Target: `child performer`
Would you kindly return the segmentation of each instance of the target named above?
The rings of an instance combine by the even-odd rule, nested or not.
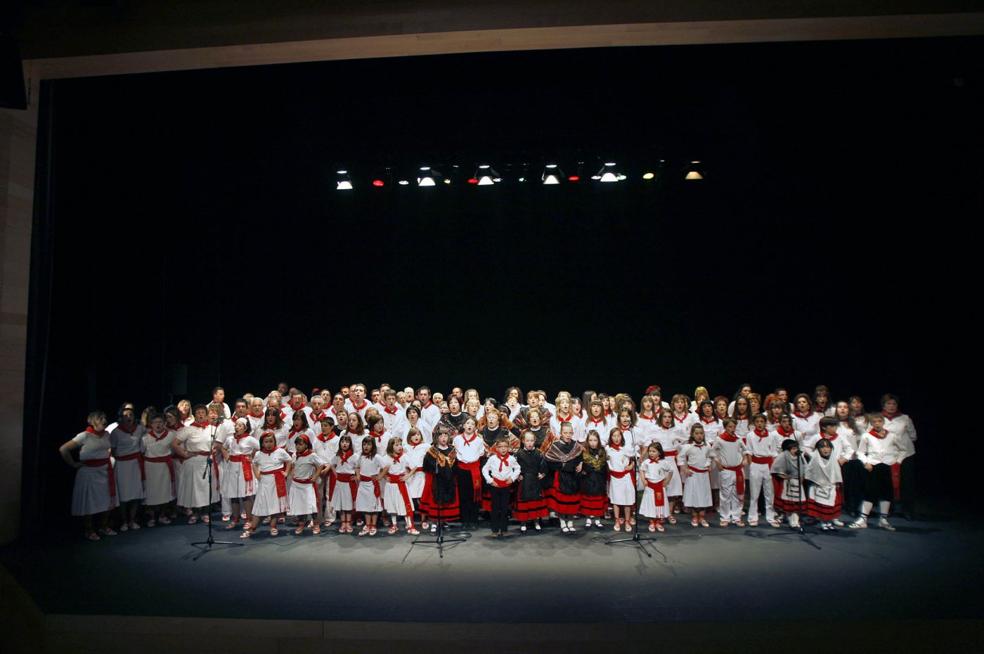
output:
[[[404,450],[402,437],[393,435],[386,444],[386,454],[383,458],[383,465],[382,474],[386,476],[387,483],[384,490],[384,503],[392,517],[392,522],[388,529],[390,535],[398,533],[397,517],[401,515],[405,516],[405,523],[407,534],[416,535],[420,533],[414,526],[413,515],[413,504],[407,482],[414,470],[410,458]]]
[[[660,443],[664,458],[677,470],[678,465],[677,456],[681,445],[685,442],[683,436],[676,426],[673,414],[669,409],[662,409],[659,416],[659,424],[655,434],[655,442]],[[671,512],[667,519],[670,524],[676,524],[676,519],[672,514],[681,512],[679,506],[683,493],[683,487],[680,475],[675,474],[668,478],[664,489],[667,495]]]
[[[467,416],[462,424],[462,432],[454,437],[453,443],[456,453],[457,480],[461,514],[461,518],[465,528],[477,528],[482,489],[481,457],[485,454],[485,444],[477,432],[477,424],[474,418]]]
[[[607,453],[601,442],[599,433],[595,430],[589,430],[585,438],[580,484],[580,504],[579,513],[586,518],[585,528],[591,528],[593,517],[596,528],[603,528],[601,518],[605,514],[607,502],[607,480],[608,476]]]
[[[576,531],[572,519],[578,512],[580,504],[578,476],[583,468],[582,457],[583,447],[573,439],[574,429],[570,422],[561,423],[560,439],[551,445],[545,455],[548,466],[556,472],[553,491],[549,498],[550,508],[559,516],[562,532],[569,533]]]
[[[355,509],[355,502],[358,491],[358,480],[355,474],[355,467],[357,459],[353,446],[353,440],[350,435],[343,433],[338,439],[338,448],[336,456],[332,459],[332,476],[329,480],[329,504],[340,512],[341,522],[338,533],[352,533],[352,513]]]
[[[495,442],[493,455],[489,457],[482,469],[482,473],[491,490],[491,505],[490,518],[492,534],[496,538],[501,538],[507,529],[511,487],[521,473],[521,468],[515,457],[509,454],[509,439],[502,437]]]
[[[745,482],[743,468],[747,461],[745,440],[738,436],[736,432],[737,421],[729,417],[722,421],[724,429],[711,447],[711,456],[716,462],[719,469],[720,491],[719,517],[721,528],[734,524],[739,527],[745,527],[741,517]]]
[[[647,458],[640,463],[639,470],[644,481],[645,487],[639,509],[640,515],[650,519],[649,532],[664,532],[663,519],[671,517],[665,486],[674,475],[674,465],[668,460],[664,458],[662,446],[656,440],[647,447]]]
[[[542,453],[535,446],[535,435],[527,430],[522,437],[522,447],[517,451],[515,456],[520,467],[519,484],[517,488],[516,500],[513,516],[520,524],[520,531],[525,533],[529,522],[533,522],[536,531],[543,529],[540,520],[548,515],[547,507],[542,493],[541,482],[545,475],[546,463]]]
[[[279,532],[276,526],[279,518],[288,510],[288,497],[286,480],[291,471],[292,464],[291,457],[283,448],[278,447],[276,434],[271,430],[260,435],[260,451],[253,456],[253,468],[254,478],[259,479],[251,516],[240,538],[249,538],[257,528],[261,518],[270,517],[270,536],[277,536]]]
[[[145,470],[145,509],[147,518],[146,525],[153,528],[157,522],[167,525],[171,522],[165,512],[165,506],[175,499],[176,483],[174,464],[171,454],[171,444],[175,433],[165,428],[164,416],[155,413],[149,420],[149,429],[143,437]]]
[[[336,509],[331,502],[331,488],[334,484],[335,475],[332,464],[337,453],[340,439],[334,429],[335,425],[334,419],[326,413],[320,420],[320,431],[312,442],[315,452],[327,467],[325,473],[321,475],[319,484],[321,501],[319,501],[318,521],[322,523],[326,528],[331,527],[334,522]]]
[[[434,427],[434,445],[430,447],[424,458],[423,468],[426,474],[425,484],[421,499],[421,509],[431,520],[431,533],[436,532],[439,526],[459,519],[460,514],[456,470],[456,451],[450,444],[450,428],[442,423]]]
[[[423,464],[424,458],[430,446],[425,443],[422,431],[416,427],[410,427],[406,434],[404,451],[405,449],[410,474],[406,482],[411,501],[413,505],[411,511],[417,511],[421,513],[421,530],[430,528],[420,506],[426,476],[423,470]]]
[[[252,462],[254,454],[260,449],[259,443],[250,433],[250,424],[247,418],[238,418],[234,426],[234,433],[227,437],[223,446],[223,453],[228,465],[220,481],[222,495],[229,498],[232,510],[231,520],[225,529],[233,529],[237,527],[240,516],[245,513],[247,517],[247,526],[252,513],[252,508],[256,490],[256,484]]]
[[[824,416],[819,422],[820,433],[806,440],[803,449],[807,455],[814,456],[818,442],[823,438],[831,444],[833,460],[840,468],[854,457],[855,451],[849,439],[840,435],[840,421],[835,417]],[[830,519],[834,527],[844,527],[837,514]],[[842,480],[838,483],[843,483],[843,470],[838,475]],[[836,506],[841,507],[843,500],[841,497]]]
[[[112,467],[110,435],[105,431],[107,421],[105,413],[98,411],[89,414],[87,428],[60,446],[59,453],[65,462],[77,470],[73,491],[71,512],[73,516],[84,516],[84,534],[87,539],[93,541],[100,541],[100,534],[106,536],[115,536],[117,532],[109,527],[109,511],[118,506],[115,477]],[[79,463],[72,460],[71,451],[79,448]],[[97,534],[93,524],[94,515],[99,517],[100,528]]]
[[[825,436],[814,443],[815,453],[806,468],[805,478],[810,483],[806,510],[806,514],[818,520],[822,530],[828,531],[842,525],[839,520],[842,506],[842,483],[841,466],[837,460],[834,446]],[[821,420],[821,429],[823,421],[831,419],[826,417]]]
[[[794,439],[785,439],[781,446],[782,451],[771,466],[771,472],[783,481],[775,500],[775,505],[779,510],[788,515],[789,526],[794,529],[799,529],[799,513],[804,511],[806,504],[806,494],[803,484],[807,464],[800,450],[799,445]]]
[[[896,529],[887,521],[894,493],[892,482],[892,466],[901,460],[906,454],[906,444],[899,443],[897,435],[885,429],[885,418],[880,414],[870,414],[868,418],[871,429],[861,437],[858,452],[858,457],[864,465],[867,475],[865,486],[865,499],[863,503],[861,516],[848,526],[855,529],[866,528],[869,514],[877,502],[880,514],[878,526],[891,532]]]
[[[117,496],[119,500],[122,516],[119,531],[136,530],[140,528],[136,520],[137,511],[145,496],[145,466],[143,448],[143,436],[146,429],[137,422],[135,411],[132,405],[124,404],[120,409],[118,415],[118,425],[110,434],[111,451],[115,460],[114,471],[116,478]]]
[[[358,492],[356,496],[355,510],[363,514],[366,521],[363,529],[359,532],[359,536],[375,536],[377,532],[376,526],[378,515],[382,509],[381,484],[384,462],[376,447],[376,439],[372,437],[363,438],[361,453],[356,462],[356,475],[359,482]]]
[[[321,524],[318,518],[319,499],[317,490],[319,476],[326,471],[326,462],[315,452],[309,434],[298,434],[294,440],[295,459],[293,464],[288,503],[288,515],[296,517],[297,525],[294,531],[295,535],[301,535],[310,520],[312,523],[312,532],[319,535]],[[297,411],[294,416],[303,415],[302,411]]]
[[[713,449],[717,439],[724,429],[723,424],[717,417],[714,410],[714,404],[708,399],[703,399],[697,405],[697,410],[700,423],[704,429],[705,435],[705,442]],[[719,466],[712,466],[709,473],[709,477],[714,507],[719,507],[720,485]],[[698,391],[704,387],[698,387]]]
[[[766,417],[760,413],[753,418],[754,429],[745,438],[746,453],[749,459],[749,502],[748,525],[757,528],[759,515],[758,502],[760,495],[764,495],[766,519],[772,527],[778,528],[780,524],[775,516],[774,499],[775,493],[771,476],[771,467],[780,450],[781,444],[779,436],[774,432],[770,433],[765,429]]]
[[[685,477],[684,492],[683,498],[685,506],[691,509],[691,527],[706,527],[710,526],[706,520],[706,510],[713,505],[713,501],[710,487],[709,472],[711,463],[710,455],[710,448],[705,441],[705,435],[703,427],[698,421],[690,426],[690,436],[687,445],[682,448],[678,460],[681,475]]]
[[[635,452],[631,449],[623,446],[622,430],[616,427],[610,430],[608,438],[608,445],[606,449],[608,470],[608,496],[611,503],[614,507],[614,531],[620,531],[624,525],[628,531],[627,521],[631,520],[636,498],[635,465]]]

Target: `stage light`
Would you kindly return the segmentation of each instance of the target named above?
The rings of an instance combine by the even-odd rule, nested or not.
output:
[[[398,184],[401,186],[405,186],[409,185],[409,181],[405,179],[402,179],[398,181]]]
[[[541,177],[542,183],[545,185],[559,185],[564,174],[557,164],[550,163],[546,165]]]
[[[522,183],[526,181],[526,178],[524,177],[519,177],[518,180],[521,184]]]
[[[642,175],[642,179],[647,181],[651,180],[655,178],[655,173],[648,171]]]
[[[384,180],[376,178],[378,179],[372,179],[372,186],[377,187],[381,187],[385,186],[385,184]]]
[[[616,162],[605,162],[602,167],[593,178],[603,183],[616,183],[625,179],[625,176],[616,169]]]
[[[577,175],[571,175],[567,178],[569,182],[576,182],[580,181],[580,177]]]
[[[351,178],[346,169],[337,170],[336,190],[342,191],[345,190],[353,190],[353,186]]]
[[[445,178],[443,181],[445,185],[447,185],[451,184],[451,182],[450,178]]]
[[[479,186],[491,186],[501,181],[501,178],[495,170],[488,164],[480,164],[473,178],[477,180],[473,182]]]
[[[475,185],[479,184],[479,179],[473,177],[468,179],[467,182],[469,184]]]
[[[685,180],[690,181],[696,181],[703,180],[705,176],[701,166],[701,162],[698,160],[692,160],[689,165],[685,169]]]

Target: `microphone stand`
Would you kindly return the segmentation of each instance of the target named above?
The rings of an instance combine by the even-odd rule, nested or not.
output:
[[[652,558],[652,554],[649,550],[650,547],[659,554],[665,562],[667,558],[665,554],[654,545],[659,540],[654,536],[640,536],[639,531],[639,516],[638,511],[645,491],[641,494],[634,488],[638,496],[633,506],[634,512],[634,523],[631,537],[617,536],[610,536],[605,539],[604,544],[609,546],[622,545],[628,545],[629,547],[636,548],[650,558]],[[637,475],[638,473],[638,456],[635,457]]]
[[[436,547],[439,554],[439,558],[443,559],[444,551],[446,547],[450,549],[455,544],[467,541],[471,535],[469,532],[459,532],[458,536],[449,537],[445,537],[444,533],[445,527],[442,518],[442,503],[435,502],[437,509],[437,530],[434,538],[427,538],[424,533],[415,536],[402,562],[406,561],[414,546],[418,545],[425,546],[432,546]],[[437,472],[434,473],[435,479],[434,484],[436,487],[437,479]],[[453,478],[453,483],[457,486],[457,480]],[[447,547],[445,543],[453,544]]]
[[[821,546],[814,542],[810,534],[818,533],[812,530],[808,532],[804,527],[804,521],[801,517],[799,521],[799,526],[791,532],[779,532],[765,535],[768,537],[778,537],[787,536],[791,533],[799,536],[800,540],[818,550],[822,550]],[[801,468],[801,462],[804,455],[799,450],[796,459],[796,472],[798,481],[797,494],[798,502],[800,506],[804,506],[804,493],[803,488],[804,484],[804,480]]]
[[[206,459],[206,468],[201,478],[208,480],[208,485],[209,497],[207,510],[208,520],[206,521],[207,531],[207,535],[206,540],[191,543],[192,546],[200,549],[199,553],[191,559],[196,561],[211,550],[214,545],[237,546],[241,546],[245,543],[240,542],[216,540],[213,536],[212,515],[211,517],[213,500],[212,495],[213,488],[212,477],[212,472],[214,452],[216,441],[217,425],[213,425],[209,453]]]

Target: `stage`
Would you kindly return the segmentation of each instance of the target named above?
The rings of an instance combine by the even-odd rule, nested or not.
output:
[[[231,643],[285,637],[277,628],[318,639],[373,640],[380,646],[402,639],[431,643],[437,631],[420,623],[467,623],[441,630],[439,640],[469,641],[469,634],[485,633],[489,642],[542,641],[540,649],[571,642],[603,646],[612,626],[626,642],[649,639],[648,625],[659,625],[660,633],[714,649],[720,630],[764,628],[763,639],[801,624],[811,632],[826,623],[833,634],[878,634],[873,646],[890,642],[910,646],[977,631],[984,606],[979,590],[984,579],[978,557],[984,542],[979,524],[939,512],[913,523],[896,518],[896,533],[875,529],[812,535],[819,551],[790,531],[768,527],[695,529],[683,521],[660,536],[651,560],[632,548],[604,545],[611,529],[564,535],[554,528],[495,541],[483,529],[449,550],[441,561],[433,547],[410,547],[411,536],[358,537],[331,532],[297,537],[285,529],[274,539],[263,531],[240,547],[217,547],[195,562],[192,543],[205,537],[204,525],[157,527],[89,543],[69,535],[35,547],[5,547],[1,562],[44,614],[47,644],[76,642],[80,628],[113,649],[109,632],[154,630],[168,633],[167,643],[196,624],[225,625]],[[229,625],[280,620],[282,626],[230,630]]]

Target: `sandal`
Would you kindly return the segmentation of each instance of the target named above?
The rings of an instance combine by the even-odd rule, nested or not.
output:
[[[698,527],[698,519],[695,517],[691,519],[691,526],[695,528]]]
[[[211,520],[210,516],[209,515],[206,515],[202,516],[202,522],[205,524],[209,524]]]
[[[398,528],[396,524],[392,524],[387,528],[387,533],[391,535],[395,534],[398,532]]]
[[[197,523],[199,518],[195,515],[191,515],[188,519],[187,524],[189,525],[193,525]]]
[[[744,527],[747,525],[740,519],[739,519],[734,522],[735,526],[740,527]]]
[[[420,534],[420,531],[413,527],[411,527],[407,529],[407,534],[416,536]]]
[[[243,539],[247,539],[251,537],[252,533],[250,530],[246,529],[240,534],[240,538]]]
[[[112,529],[113,528],[105,527],[98,531],[99,534],[105,536],[116,536],[117,532]]]
[[[617,519],[613,526],[613,530],[617,532],[619,532],[622,530],[622,526],[624,522],[624,518],[621,518]]]
[[[85,538],[90,541],[97,541],[101,540],[100,536],[94,531],[85,534]]]
[[[142,527],[136,522],[130,522],[129,525],[130,530],[138,530]]]
[[[369,532],[369,536],[375,536],[377,533],[377,528],[375,527],[370,527]]]
[[[701,527],[705,528],[709,528],[709,524],[706,519],[700,519],[699,523]]]
[[[651,522],[648,528],[649,531],[652,532],[656,532],[656,524],[653,520],[653,522]]]
[[[159,518],[158,522],[163,525],[167,525],[171,524],[172,520],[167,516],[163,515]]]
[[[358,534],[358,536],[362,537],[370,534],[370,530],[368,526],[369,525],[364,525]]]
[[[670,524],[673,525],[677,524],[677,521],[675,517],[671,514],[667,519]]]
[[[429,522],[425,520],[421,522],[421,529],[425,531],[429,529],[431,524],[427,523]]]
[[[239,527],[239,520],[235,520],[230,522],[224,527],[227,530],[231,530],[235,529]]]
[[[320,524],[316,523],[313,527],[311,532],[315,535],[319,535],[321,533],[321,529]]]
[[[780,528],[781,527],[781,523],[778,519],[774,519],[774,520],[769,521],[769,523],[772,527],[776,528]]]
[[[295,536],[296,535],[301,535],[305,529],[305,525],[302,523],[298,525],[298,526],[294,531]]]
[[[728,527],[730,523],[726,520],[721,520],[719,524],[720,527],[722,528],[726,528]]]
[[[152,528],[156,526],[156,521],[152,518],[147,520],[146,525],[148,528]]]
[[[278,529],[274,526],[270,528],[270,532],[269,532],[271,537],[275,537],[279,535],[279,533]]]
[[[656,530],[659,532],[665,532],[665,529],[663,525],[662,521],[657,521],[656,526]]]

